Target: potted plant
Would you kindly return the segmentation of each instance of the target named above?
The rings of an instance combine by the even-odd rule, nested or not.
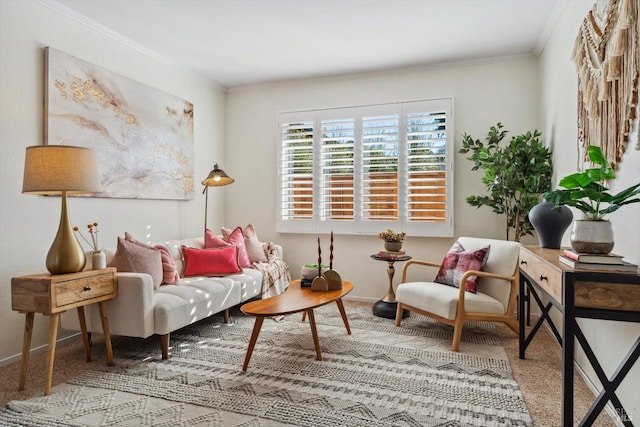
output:
[[[510,240],[510,231],[514,230],[514,241],[520,241],[521,236],[533,235],[533,227],[528,217],[529,211],[540,202],[540,195],[551,188],[552,163],[550,150],[539,141],[541,133],[536,129],[513,137],[505,147],[501,143],[507,133],[500,122],[496,126],[492,126],[484,142],[473,138],[465,133],[462,137],[463,148],[458,151],[463,154],[470,153],[467,159],[473,162],[472,172],[481,168],[485,173],[482,179],[487,191],[487,195],[473,195],[466,198],[467,203],[478,208],[484,206],[491,207],[494,213],[505,216],[505,228],[506,240]]]
[[[396,252],[401,250],[404,238],[405,238],[406,234],[405,232],[400,232],[396,233],[391,229],[386,229],[385,231],[378,233],[378,237],[385,241],[384,248],[388,251]]]
[[[570,174],[561,179],[558,185],[562,188],[546,192],[543,196],[546,201],[551,202],[558,206],[565,205],[574,207],[582,212],[584,216],[583,220],[574,221],[571,237],[571,243],[574,250],[587,253],[607,253],[612,250],[614,243],[611,223],[606,219],[607,215],[616,211],[625,205],[640,202],[640,183],[631,186],[616,194],[611,194],[604,182],[615,178],[615,171],[599,146],[587,146],[587,153],[589,160],[595,167],[587,169],[582,172]]]

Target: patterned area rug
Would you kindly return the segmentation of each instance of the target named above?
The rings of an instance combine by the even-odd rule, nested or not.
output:
[[[345,302],[353,335],[347,335],[335,303],[315,310],[323,358],[317,362],[308,322],[301,322],[301,315],[290,315],[283,319],[266,319],[246,374],[241,370],[254,319],[234,311],[232,325],[224,325],[220,316],[208,319],[171,334],[171,359],[161,361],[157,336],[146,340],[121,337],[114,339],[116,366],[88,372],[54,388],[51,395],[20,401],[9,402],[0,414],[0,426],[312,426],[531,426],[532,422],[519,388],[512,376],[507,356],[490,323],[476,322],[465,329],[459,354],[449,351],[453,329],[418,315],[403,320],[402,328],[396,328],[391,320],[374,317],[368,304]]]

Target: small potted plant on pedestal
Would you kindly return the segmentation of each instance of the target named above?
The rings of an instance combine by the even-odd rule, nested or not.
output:
[[[399,232],[397,233],[390,229],[386,229],[385,231],[378,233],[378,237],[385,241],[384,246],[385,250],[392,252],[399,252],[402,248],[403,241],[406,235],[406,232]]]

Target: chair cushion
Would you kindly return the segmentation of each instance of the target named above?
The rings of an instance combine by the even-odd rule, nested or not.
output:
[[[456,316],[459,290],[451,286],[433,282],[407,282],[399,285],[396,292],[396,300],[402,303],[447,319],[454,320]],[[487,313],[504,314],[505,308],[499,301],[486,294],[478,292],[474,294],[468,293],[465,296],[465,311],[468,313]]]
[[[452,286],[457,288],[463,275],[469,270],[475,270],[482,271],[488,259],[491,246],[487,245],[477,249],[466,250],[459,241],[456,241],[444,258],[434,281],[434,282]],[[465,289],[467,292],[476,293],[478,276],[474,275],[468,277],[465,283]]]

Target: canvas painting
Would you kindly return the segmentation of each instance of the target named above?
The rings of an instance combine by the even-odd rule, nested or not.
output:
[[[84,146],[93,149],[97,154],[103,191],[98,197],[189,200],[194,199],[193,158],[193,104],[167,93],[119,75],[51,48],[45,48],[46,73],[45,126],[45,140],[47,144]]]

